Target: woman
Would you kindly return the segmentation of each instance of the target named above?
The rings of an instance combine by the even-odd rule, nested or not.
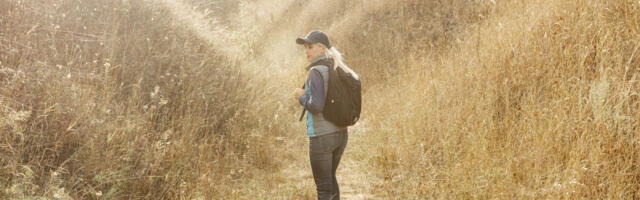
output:
[[[324,107],[328,85],[328,70],[334,70],[329,67],[335,68],[339,67],[352,74],[356,77],[358,76],[343,63],[340,52],[330,45],[327,35],[321,31],[312,31],[303,38],[298,38],[295,43],[304,45],[307,60],[311,63],[305,67],[309,72],[305,82],[304,89],[297,88],[294,92],[294,96],[305,109],[306,115],[307,134],[309,137],[309,153],[312,172],[316,186],[318,200],[333,199],[340,199],[338,183],[336,177],[336,170],[347,143],[348,138],[347,127],[340,127],[325,119],[322,112]]]

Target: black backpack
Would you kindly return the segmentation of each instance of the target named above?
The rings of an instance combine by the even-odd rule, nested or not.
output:
[[[325,59],[314,63],[311,67],[319,65],[324,65],[328,67],[328,87],[323,114],[324,118],[338,126],[343,127],[354,125],[360,118],[361,106],[361,81],[339,67],[335,70],[333,66],[334,64],[332,59]],[[303,111],[300,120],[302,120],[305,112]]]

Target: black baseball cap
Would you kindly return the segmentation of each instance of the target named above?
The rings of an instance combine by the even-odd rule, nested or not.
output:
[[[314,30],[309,33],[303,38],[297,38],[296,41],[297,44],[314,43],[320,43],[324,44],[327,48],[331,48],[328,37],[324,32],[318,30]]]

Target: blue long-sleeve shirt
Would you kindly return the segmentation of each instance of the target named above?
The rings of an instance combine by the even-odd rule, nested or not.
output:
[[[321,113],[323,110],[325,102],[324,85],[324,81],[322,76],[320,72],[316,70],[310,70],[309,79],[307,83],[309,87],[310,94],[304,94],[300,96],[299,101],[301,105],[305,107],[305,109],[315,114],[317,113]]]

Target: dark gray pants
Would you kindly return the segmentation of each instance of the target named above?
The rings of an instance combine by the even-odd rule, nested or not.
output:
[[[336,177],[336,171],[342,155],[346,146],[348,139],[348,134],[346,129],[331,134],[313,137],[310,138],[309,145],[309,153],[311,166],[314,179],[316,186],[318,200],[340,200],[338,183]]]

